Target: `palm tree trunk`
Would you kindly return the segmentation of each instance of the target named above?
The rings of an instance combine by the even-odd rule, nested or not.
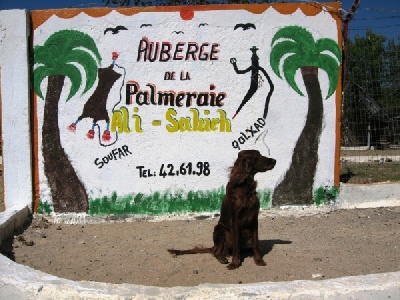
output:
[[[61,145],[60,134],[58,123],[58,107],[61,93],[64,83],[65,75],[53,75],[48,77],[48,86],[45,101],[42,135],[42,148],[44,163],[44,172],[47,178],[51,190],[54,212],[87,212],[89,207],[88,198],[86,191],[83,184],[78,177],[65,152]]]
[[[301,72],[305,85],[309,100],[307,117],[306,122],[294,149],[292,157],[292,162],[283,179],[274,190],[273,199],[273,203],[281,205],[288,204],[308,204],[313,203],[313,185],[318,159],[318,151],[319,139],[321,134],[323,121],[323,103],[320,85],[318,78],[318,67],[302,67]]]

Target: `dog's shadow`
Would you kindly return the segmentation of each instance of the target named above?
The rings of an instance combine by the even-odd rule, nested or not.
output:
[[[292,241],[276,239],[271,239],[273,240],[261,240],[259,241],[259,245],[260,251],[263,257],[264,257],[269,253],[271,252],[275,245],[281,245],[288,244],[292,244]],[[247,257],[251,257],[253,256],[253,252],[252,248],[248,248],[243,251],[242,258],[243,259]]]

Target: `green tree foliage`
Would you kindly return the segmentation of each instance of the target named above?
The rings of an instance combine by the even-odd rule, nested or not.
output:
[[[400,121],[395,118],[400,115],[400,38],[387,40],[385,36],[374,33],[372,30],[367,30],[365,36],[356,35],[354,39],[348,41],[348,49],[346,54],[347,62],[345,73],[343,113],[342,118],[342,144],[351,146],[366,145],[370,142],[376,143],[380,140],[387,140],[392,143],[396,142],[393,138],[399,129]],[[373,139],[369,141],[366,139],[369,135]]]
[[[338,78],[338,63],[341,59],[341,52],[336,42],[331,39],[323,38],[315,41],[311,33],[304,28],[297,26],[288,26],[278,31],[273,38],[271,43],[273,46],[270,57],[271,65],[274,72],[282,79],[282,75],[279,69],[280,61],[288,54],[290,55],[284,59],[283,68],[283,72],[286,80],[289,84],[299,95],[304,96],[298,87],[295,78],[296,71],[303,66],[311,66],[323,69],[329,76],[329,90],[327,94],[326,99],[330,97],[335,92]],[[285,39],[277,43],[279,39]]]
[[[367,30],[366,37],[361,37],[357,35],[353,41],[350,40],[348,44],[346,77],[344,78],[350,83],[356,83],[369,91],[379,98],[382,97],[382,83],[381,76],[384,69],[385,49],[385,45],[386,37],[374,33],[370,30]]]
[[[53,34],[42,46],[38,45],[34,47],[34,62],[35,66],[34,75],[34,87],[35,91],[40,98],[44,99],[40,86],[42,81],[49,76],[56,75],[64,75],[70,79],[72,86],[68,98],[68,100],[75,95],[81,85],[82,81],[81,71],[72,63],[80,64],[86,73],[85,89],[83,93],[87,92],[93,85],[97,77],[97,64],[101,63],[101,58],[95,43],[91,37],[79,31],[67,30],[62,30]],[[89,52],[93,53],[96,59],[95,61]]]
[[[384,58],[385,64],[385,80],[383,84],[383,93],[384,97],[395,97],[396,99],[400,99],[400,35],[397,44],[394,39],[389,39],[389,40],[385,48]],[[400,105],[399,101],[396,102],[392,101],[398,109]]]

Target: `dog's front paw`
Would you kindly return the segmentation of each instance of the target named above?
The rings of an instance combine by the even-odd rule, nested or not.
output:
[[[239,268],[239,265],[237,264],[230,263],[227,267],[228,270],[233,270]]]
[[[233,270],[239,268],[240,264],[241,263],[237,263],[232,261],[227,267],[228,270]]]
[[[255,259],[255,264],[258,266],[266,266],[266,262],[262,259]]]
[[[221,264],[228,264],[228,259],[225,257],[220,258],[218,259]]]

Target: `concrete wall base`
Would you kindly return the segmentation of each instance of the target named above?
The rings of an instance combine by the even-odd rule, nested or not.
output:
[[[310,299],[368,299],[372,300],[389,299],[400,299],[400,272],[384,273],[324,280],[281,282],[265,282],[249,284],[237,284],[233,285],[221,284],[203,284],[192,287],[176,287],[168,288],[127,284],[113,284],[83,281],[77,282],[57,277],[14,262],[0,254],[0,299],[7,299],[137,299],[280,299],[293,299],[297,300]],[[28,207],[20,207],[0,214],[0,238],[4,239],[12,235],[14,230],[23,224],[30,213]]]
[[[211,284],[204,284],[193,287],[177,287],[167,288],[126,284],[112,284],[82,281],[76,282],[56,277],[15,263],[0,255],[0,294],[2,299],[268,299],[381,299],[400,299],[400,272],[380,274],[324,280],[283,282],[267,282],[241,285]]]
[[[374,184],[363,185],[347,184],[341,184],[339,196],[337,202],[339,208],[360,208],[379,207],[400,206],[400,185],[397,183],[378,183]]]
[[[16,229],[22,226],[27,219],[28,215],[31,213],[28,206],[22,206],[18,207],[14,206],[1,213],[0,214],[0,246],[2,241],[13,235]]]

